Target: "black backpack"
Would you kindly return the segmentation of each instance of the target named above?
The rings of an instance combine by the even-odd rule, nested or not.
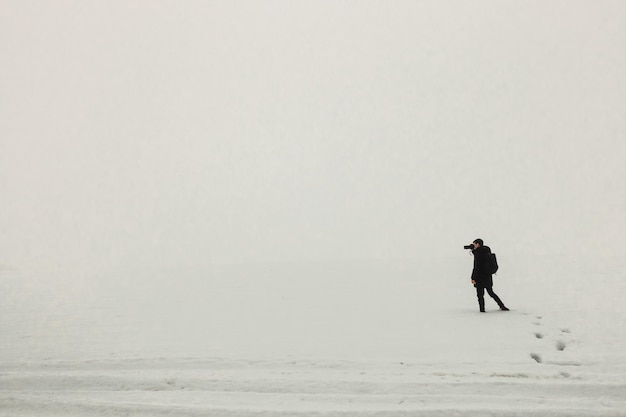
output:
[[[489,254],[490,264],[490,273],[492,274],[496,274],[499,268],[496,255],[495,253],[491,253]]]

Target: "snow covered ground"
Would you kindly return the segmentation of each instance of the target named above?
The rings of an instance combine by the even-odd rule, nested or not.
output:
[[[626,1],[409,0],[63,1],[4,0],[0,4],[0,301],[0,417],[183,416],[239,417],[256,416],[626,416],[626,259],[624,255],[626,114]],[[488,298],[486,314],[480,314],[469,279],[473,259],[461,247],[479,236],[497,252],[501,269],[494,289],[512,310],[504,313]]]
[[[378,261],[229,265],[174,270],[70,271],[3,270],[0,283],[3,299],[0,321],[0,416],[89,416],[93,415],[174,416],[574,416],[626,416],[626,307],[622,300],[626,289],[624,262],[607,258],[601,268],[585,260],[562,262],[549,258],[531,263],[502,254],[495,289],[512,311],[501,313],[489,298],[486,315],[479,313],[468,277],[472,259],[459,250],[458,256],[434,261]]]

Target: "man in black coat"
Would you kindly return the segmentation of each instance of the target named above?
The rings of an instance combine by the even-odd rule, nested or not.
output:
[[[474,267],[472,272],[471,281],[476,289],[480,312],[485,312],[485,307],[484,294],[485,290],[497,303],[501,310],[505,311],[509,311],[498,296],[492,291],[493,283],[491,269],[491,251],[489,247],[484,245],[483,239],[475,239],[472,245],[473,247],[472,252],[474,256]]]

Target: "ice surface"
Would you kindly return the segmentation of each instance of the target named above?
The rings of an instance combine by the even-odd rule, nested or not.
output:
[[[358,416],[405,415],[514,416],[624,416],[626,407],[625,307],[620,298],[626,288],[622,273],[598,273],[590,286],[587,273],[573,267],[567,275],[555,275],[547,266],[542,277],[498,273],[495,290],[513,311],[503,312],[488,298],[486,314],[479,313],[468,275],[472,260],[465,253],[431,266],[409,261],[382,262],[288,263],[217,266],[205,270],[135,271],[100,271],[98,281],[87,280],[84,274],[4,271],[1,290],[11,302],[2,307],[0,365],[0,402],[3,412],[10,416],[91,415],[263,416],[298,415]],[[47,285],[55,285],[57,292],[41,291]],[[440,272],[453,263],[452,275]]]

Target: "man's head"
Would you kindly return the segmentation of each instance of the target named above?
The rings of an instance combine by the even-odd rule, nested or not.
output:
[[[479,247],[483,246],[484,243],[482,239],[476,239],[473,241],[474,249],[478,249]]]

